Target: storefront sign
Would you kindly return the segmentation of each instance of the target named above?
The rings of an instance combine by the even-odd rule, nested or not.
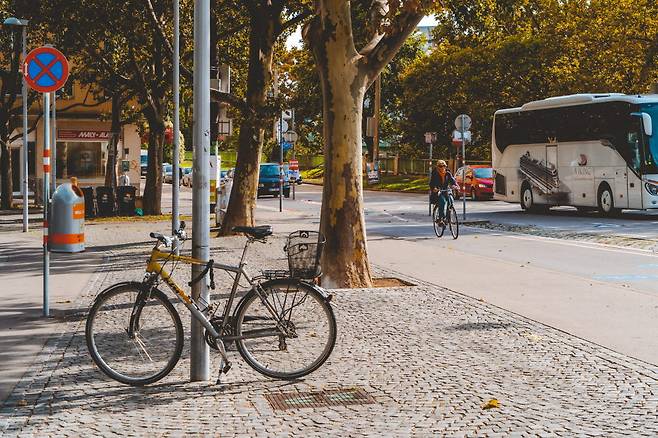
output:
[[[58,130],[58,140],[76,140],[99,141],[109,141],[112,131],[90,131],[68,130]]]

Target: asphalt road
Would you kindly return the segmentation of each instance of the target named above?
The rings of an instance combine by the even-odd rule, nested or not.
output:
[[[658,256],[649,251],[561,239],[464,227],[458,240],[445,237],[438,239],[434,236],[428,214],[425,195],[365,191],[364,195],[370,259],[373,263],[475,297],[623,353],[658,365]],[[563,208],[546,215],[530,215],[521,212],[519,206],[493,201],[467,202],[467,219],[472,220],[487,220],[493,223],[525,225],[556,231],[572,231],[654,238],[658,235],[658,215],[639,212],[624,213],[621,218],[606,219],[590,214],[577,214],[573,209]],[[280,231],[318,224],[321,201],[321,187],[303,185],[298,188],[296,201],[284,200],[285,215],[278,214],[278,199],[264,198],[258,201],[259,222],[273,222]]]

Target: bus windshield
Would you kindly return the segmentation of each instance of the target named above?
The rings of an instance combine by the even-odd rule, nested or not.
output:
[[[653,135],[647,138],[644,154],[644,167],[643,172],[647,174],[658,174],[658,104],[648,104],[641,107],[641,111],[648,113],[652,117],[653,131]]]

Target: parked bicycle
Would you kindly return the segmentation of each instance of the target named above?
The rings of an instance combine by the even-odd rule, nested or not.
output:
[[[453,239],[457,239],[459,235],[459,223],[457,213],[454,207],[454,198],[452,189],[448,189],[444,190],[439,190],[439,196],[444,192],[447,199],[446,213],[443,222],[440,220],[439,211],[439,205],[438,203],[434,205],[432,216],[434,231],[437,237],[442,237],[447,226],[449,228]]]
[[[160,251],[161,244],[171,249],[174,239],[185,241],[184,222],[180,230],[171,238],[155,232],[149,235],[156,240],[147,265],[143,282],[122,282],[105,289],[95,299],[86,321],[86,341],[92,359],[105,374],[122,383],[138,386],[156,382],[171,372],[181,356],[184,337],[183,328],[178,311],[159,287],[163,283],[180,298],[192,315],[205,329],[205,342],[220,353],[221,359],[217,382],[231,367],[224,345],[233,342],[243,359],[258,372],[273,378],[289,380],[300,378],[316,370],[328,359],[335,345],[337,326],[330,302],[332,297],[312,281],[321,275],[319,262],[325,239],[318,232],[300,231],[290,234],[284,249],[288,257],[289,271],[263,271],[261,275],[252,278],[244,270],[248,247],[255,242],[265,243],[272,230],[271,226],[237,227],[233,231],[244,233],[247,239],[238,266],[202,261],[191,257],[176,255],[172,250]],[[214,269],[220,269],[235,276],[231,290],[221,312],[219,303],[194,300],[173,280],[171,275],[179,262],[206,266],[188,285],[209,280],[209,287],[214,290]],[[233,309],[242,277],[250,286]],[[172,265],[171,272],[164,271],[166,265]]]

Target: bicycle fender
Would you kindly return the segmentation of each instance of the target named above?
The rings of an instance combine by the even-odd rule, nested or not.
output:
[[[324,289],[313,282],[305,280],[298,279],[284,278],[281,279],[275,279],[262,283],[262,286],[271,285],[275,285],[278,283],[288,282],[292,282],[302,284],[307,287],[309,287],[313,289],[321,295],[326,302],[330,302],[333,296]]]

